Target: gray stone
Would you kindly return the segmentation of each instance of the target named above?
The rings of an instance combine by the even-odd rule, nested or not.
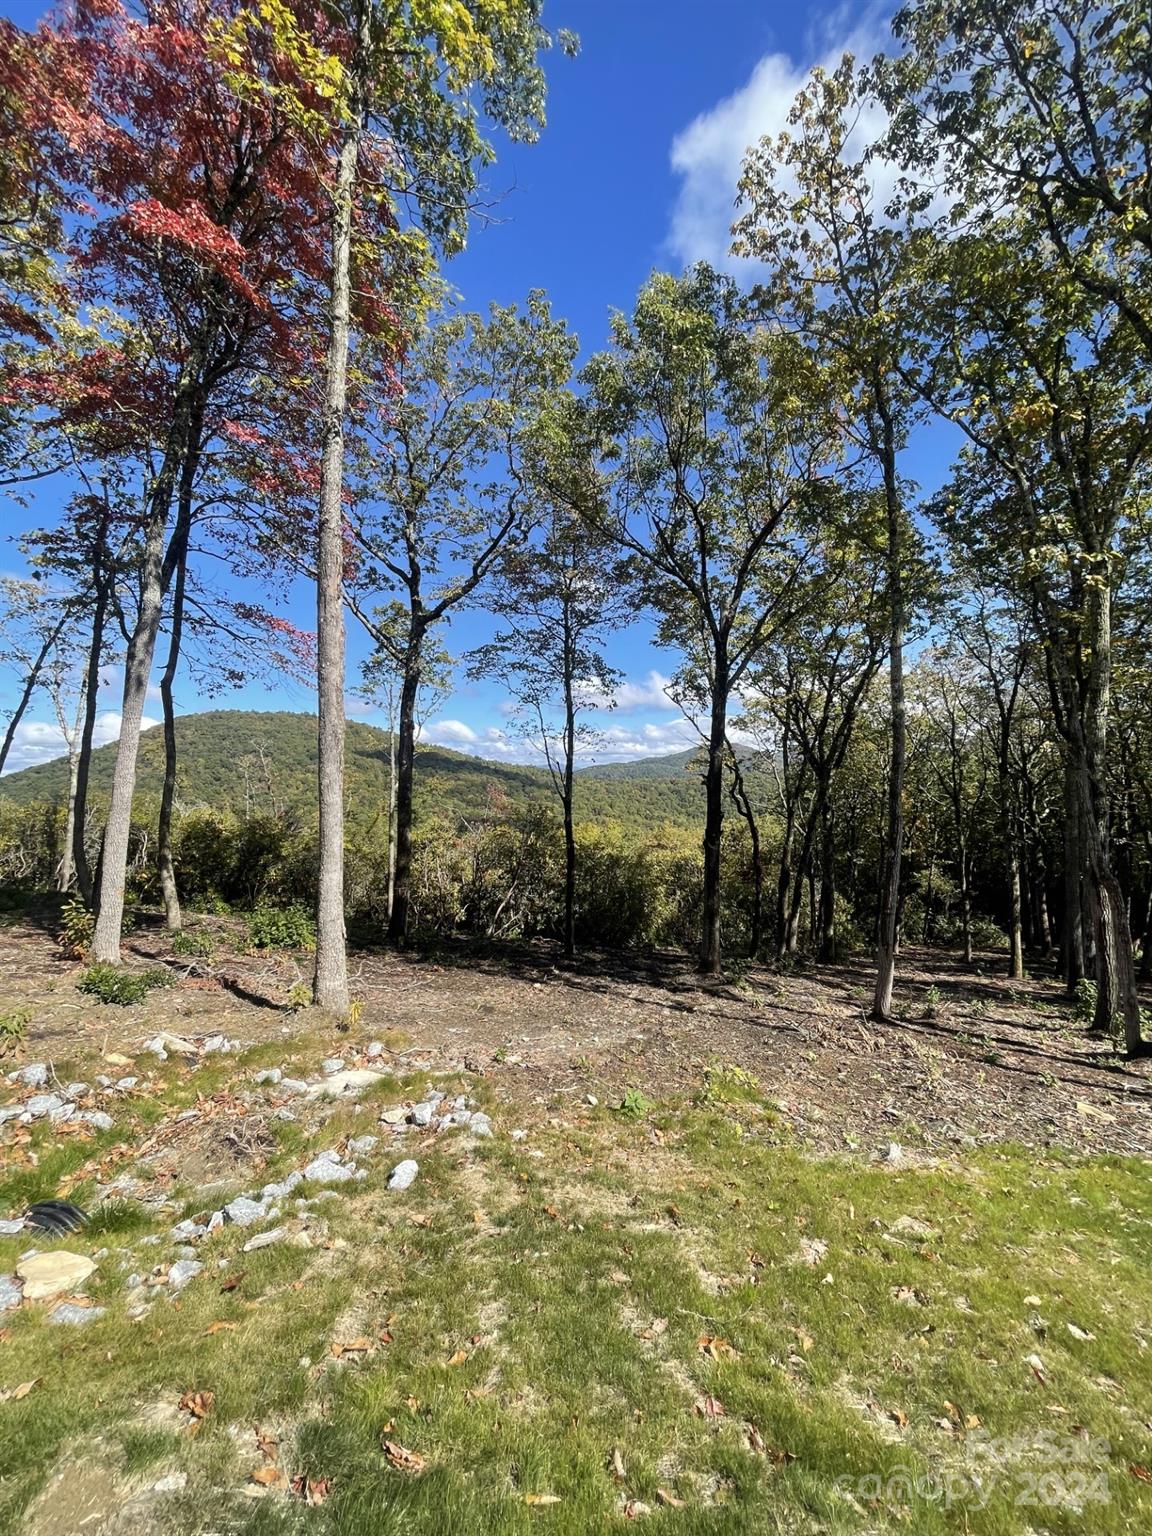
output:
[[[143,1282],[143,1277],[137,1272],[133,1272],[127,1278],[126,1285],[130,1290],[139,1287]]]
[[[46,1063],[33,1063],[9,1073],[8,1080],[32,1087],[41,1087],[46,1085],[49,1079],[49,1070]]]
[[[309,1085],[306,1081],[285,1077],[282,1078],[279,1086],[284,1090],[294,1094],[305,1095],[309,1093]]]
[[[53,1123],[62,1123],[71,1119],[76,1115],[76,1105],[71,1102],[65,1102],[58,1107],[49,1111],[48,1118]]]
[[[221,1229],[225,1224],[226,1218],[223,1210],[216,1210],[210,1215],[207,1226],[207,1232],[210,1234]]]
[[[402,1191],[408,1189],[414,1181],[419,1171],[419,1165],[415,1160],[405,1159],[395,1166],[388,1180],[388,1186],[389,1190]]]
[[[285,1198],[304,1181],[304,1174],[297,1170],[293,1170],[281,1182],[267,1184],[260,1193],[262,1201]]]
[[[0,1313],[16,1308],[21,1304],[22,1296],[22,1283],[13,1275],[0,1275]]]
[[[280,1068],[274,1067],[264,1069],[256,1073],[253,1080],[257,1085],[275,1085],[280,1083],[284,1075]]]
[[[227,1053],[230,1048],[230,1043],[224,1035],[216,1035],[205,1040],[201,1047],[201,1053],[206,1054]]]
[[[371,1153],[378,1143],[379,1138],[371,1134],[365,1134],[351,1140],[348,1145],[349,1151],[356,1156],[361,1156]]]
[[[251,1225],[266,1218],[267,1212],[266,1204],[248,1197],[240,1196],[224,1206],[224,1215],[233,1223],[242,1227]]]
[[[115,1085],[118,1090],[129,1091],[137,1085],[139,1079],[135,1076],[130,1075],[122,1078]]]
[[[92,1125],[96,1130],[104,1132],[113,1129],[114,1123],[112,1116],[103,1111],[93,1109],[79,1111],[74,1118]]]
[[[188,1244],[181,1244],[175,1249],[176,1257],[183,1259],[194,1259],[196,1256],[196,1249],[192,1246]]]
[[[13,1235],[23,1230],[25,1225],[23,1216],[16,1218],[0,1220],[0,1235]]]
[[[27,1116],[29,1120],[36,1119],[51,1115],[62,1107],[65,1101],[58,1095],[53,1093],[34,1095],[26,1102],[23,1109],[23,1116]]]
[[[65,1089],[65,1093],[68,1098],[73,1100],[81,1098],[88,1093],[89,1087],[87,1083],[81,1082],[72,1082],[67,1085]]]
[[[338,1070],[322,1081],[308,1086],[307,1091],[310,1098],[331,1098],[358,1095],[365,1090],[383,1081],[386,1075],[382,1072],[366,1068]]]
[[[414,1105],[408,1116],[409,1123],[419,1127],[427,1127],[431,1125],[435,1112],[436,1107],[434,1103],[427,1101]]]
[[[101,1307],[84,1307],[71,1303],[60,1303],[48,1316],[47,1321],[52,1324],[77,1325],[84,1325],[104,1315],[107,1309]]]
[[[385,1048],[382,1042],[373,1040],[369,1043],[365,1052],[366,1057],[370,1059],[376,1059],[384,1054]]]
[[[19,1118],[24,1114],[23,1104],[17,1104],[0,1107],[0,1125],[10,1120]]]
[[[113,1080],[108,1076],[104,1074],[98,1074],[95,1079],[98,1086],[104,1089],[109,1089],[113,1087]]]
[[[897,1142],[891,1141],[882,1156],[882,1161],[892,1164],[900,1162],[904,1155],[902,1146]]]
[[[493,1137],[493,1128],[489,1117],[481,1112],[477,1112],[472,1115],[469,1125],[473,1134],[483,1137]]]
[[[203,1271],[204,1265],[201,1261],[190,1259],[181,1259],[172,1264],[168,1272],[168,1285],[171,1290],[181,1290],[190,1280]]]
[[[203,1236],[207,1229],[202,1223],[189,1218],[181,1221],[171,1229],[171,1236],[179,1242],[185,1242]]]
[[[152,1485],[152,1491],[159,1494],[175,1493],[183,1490],[187,1483],[187,1474],[180,1472],[175,1472],[161,1478]]]
[[[342,1070],[346,1064],[343,1058],[329,1058],[322,1061],[321,1068],[326,1075],[331,1075]]]
[[[355,1171],[352,1166],[342,1163],[334,1152],[328,1151],[321,1154],[305,1167],[303,1174],[304,1179],[314,1183],[329,1184],[347,1182],[353,1178]]]
[[[282,1240],[285,1235],[285,1229],[280,1226],[255,1236],[243,1245],[243,1252],[252,1252],[271,1245]]]

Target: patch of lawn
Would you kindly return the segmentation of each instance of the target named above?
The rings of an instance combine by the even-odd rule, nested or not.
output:
[[[146,1269],[173,1256],[168,1226],[112,1216],[69,1248],[109,1248],[89,1291],[107,1313],[78,1329],[48,1328],[40,1306],[9,1315],[0,1386],[42,1378],[24,1399],[0,1403],[0,1531],[14,1531],[48,1476],[80,1455],[106,1457],[126,1490],[176,1470],[188,1481],[164,1501],[161,1529],[173,1533],[486,1533],[627,1531],[636,1519],[675,1532],[808,1532],[1136,1533],[1152,1526],[1152,1487],[1132,1470],[1149,1464],[1152,1187],[1145,1162],[986,1148],[940,1164],[815,1158],[778,1143],[773,1114],[751,1083],[714,1069],[696,1105],[631,1114],[592,1109],[532,1126],[526,1141],[470,1142],[454,1133],[376,1150],[368,1178],[312,1205],[309,1248],[286,1242],[243,1255],[247,1231],[227,1228],[199,1245],[205,1268],[174,1301],[161,1289],[145,1316],[127,1317],[123,1265]],[[305,1157],[375,1119],[343,1105],[306,1149],[288,1135],[276,1158]],[[387,1170],[404,1154],[420,1159],[420,1178],[404,1195],[385,1190]],[[209,1405],[199,1421],[177,1406],[195,1392]],[[171,1198],[193,1209],[196,1191],[177,1187]]]

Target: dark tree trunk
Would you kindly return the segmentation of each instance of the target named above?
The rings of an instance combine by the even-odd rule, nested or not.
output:
[[[62,617],[45,640],[30,670],[15,710],[10,718],[3,740],[0,744],[0,773],[2,773],[17,729],[34,692],[44,664],[64,627],[65,619]]]
[[[93,894],[93,878],[87,855],[86,832],[88,791],[94,729],[97,716],[100,662],[103,653],[104,631],[113,577],[104,567],[106,528],[101,533],[96,560],[94,599],[90,637],[85,675],[87,682],[77,764],[75,811],[73,825],[73,864],[77,886],[85,903],[91,905]]]
[[[883,388],[878,384],[875,391],[882,424],[882,451],[887,531],[887,569],[890,618],[889,641],[889,692],[891,723],[891,756],[887,803],[887,820],[878,927],[877,972],[872,1008],[872,1017],[880,1021],[891,1020],[898,934],[904,826],[903,798],[907,748],[906,711],[904,675],[905,604],[904,595],[904,517],[897,478],[895,428]]]
[[[420,638],[410,639],[401,686],[396,763],[395,875],[392,906],[387,935],[388,942],[397,948],[406,944],[410,905],[416,704],[420,674]]]
[[[830,794],[824,794],[821,805],[821,873],[818,951],[818,959],[824,963],[833,963],[837,958],[837,942],[835,910],[835,817]]]
[[[573,809],[574,793],[575,719],[574,679],[570,668],[566,667],[564,682],[565,716],[563,783],[562,799],[565,852],[564,939],[564,957],[571,960],[575,955],[576,850]]]
[[[193,494],[199,459],[200,444],[198,435],[191,445],[181,475],[177,526],[174,534],[175,572],[170,618],[169,650],[160,685],[162,702],[165,755],[165,770],[158,824],[157,864],[167,928],[172,931],[182,928],[182,915],[172,849],[172,831],[177,775],[177,749],[174,720],[174,685],[181,649],[188,548],[191,526]]]
[[[758,822],[748,794],[739,761],[734,751],[729,750],[732,773],[731,796],[738,811],[748,828],[752,853],[753,900],[749,931],[748,958],[755,961],[759,956],[763,940],[764,874],[762,850]]]
[[[723,818],[723,777],[726,740],[726,712],[728,691],[727,666],[718,660],[713,688],[706,768],[704,777],[705,797],[705,826],[703,840],[703,907],[701,940],[698,969],[704,975],[718,975],[721,970],[721,853]]]
[[[1072,750],[1070,744],[1065,754],[1064,777],[1064,908],[1061,941],[1063,971],[1068,997],[1074,996],[1079,982],[1085,975],[1085,959],[1083,905],[1083,863],[1081,830],[1082,810]]]

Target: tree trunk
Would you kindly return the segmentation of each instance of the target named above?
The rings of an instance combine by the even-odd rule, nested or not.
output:
[[[895,429],[882,386],[875,389],[882,423],[882,449],[887,531],[887,568],[890,616],[889,645],[889,687],[892,753],[888,787],[884,871],[881,884],[878,928],[877,971],[871,1017],[882,1022],[891,1019],[897,945],[902,857],[904,833],[903,800],[907,747],[904,659],[905,604],[903,587],[904,523],[897,478]]]
[[[94,962],[119,964],[131,822],[141,724],[166,587],[165,536],[176,485],[199,411],[197,375],[200,361],[195,354],[188,360],[176,398],[165,455],[150,496],[140,573],[140,597],[136,621],[126,653],[120,731],[107,820],[101,849],[98,906],[91,955]]]
[[[397,747],[395,718],[393,713],[390,719],[389,740],[389,778],[387,832],[387,862],[386,925],[390,921],[393,908],[396,870],[396,818],[397,796]]]
[[[1081,821],[1082,815],[1079,789],[1071,744],[1065,751],[1064,776],[1064,908],[1061,941],[1063,971],[1067,995],[1074,998],[1079,982],[1085,974]]]
[[[818,949],[818,959],[825,964],[834,963],[837,958],[837,941],[835,911],[835,818],[830,794],[825,793],[821,802],[821,871]]]
[[[958,816],[958,855],[964,963],[971,966],[973,959],[972,924],[969,861],[966,833],[962,830]]]
[[[729,754],[733,777],[730,793],[736,808],[748,827],[752,852],[753,901],[749,932],[748,959],[755,961],[759,956],[763,939],[764,885],[764,872],[761,842],[758,824],[746,788],[738,758],[730,747]]]
[[[575,957],[575,926],[576,850],[573,812],[575,736],[575,704],[571,671],[566,667],[564,682],[565,706],[565,759],[563,773],[563,792],[562,797],[565,847],[564,954],[568,960]]]
[[[1152,887],[1150,887],[1147,899],[1147,907],[1144,925],[1142,954],[1139,978],[1142,983],[1152,982]]]
[[[698,968],[703,975],[718,975],[721,971],[721,852],[723,817],[723,772],[726,735],[726,712],[728,688],[726,663],[718,659],[713,686],[705,781],[705,826],[703,838],[703,908],[701,941]]]
[[[340,149],[333,192],[329,332],[325,367],[317,563],[318,797],[319,808],[316,964],[313,985],[313,1002],[342,1019],[349,1012],[344,904],[344,859],[345,641],[343,599],[343,527],[342,504],[347,370],[351,325],[351,251],[354,198],[363,120],[361,78],[367,67],[367,5],[362,1],[352,64],[353,98]]]
[[[65,893],[71,889],[75,876],[74,850],[79,766],[79,738],[87,694],[87,680],[85,677],[77,704],[76,719],[67,741],[69,772],[69,784],[66,820],[58,879],[58,890]]]
[[[181,648],[188,545],[190,535],[194,485],[199,462],[200,442],[191,443],[181,474],[177,527],[174,535],[175,573],[170,619],[170,636],[168,654],[160,685],[162,701],[165,754],[165,770],[158,824],[157,864],[167,928],[174,932],[182,927],[182,915],[172,849],[172,830],[177,774],[177,747],[175,734],[173,689]]]
[[[2,773],[16,732],[34,692],[44,663],[64,627],[65,619],[62,617],[45,640],[29,673],[15,710],[10,718],[3,740],[0,744],[0,773]]]
[[[411,640],[406,657],[401,689],[396,770],[396,808],[395,827],[396,855],[393,900],[387,935],[388,943],[400,948],[406,943],[410,903],[415,731],[415,709],[420,676],[419,637],[414,646]]]
[[[88,788],[93,738],[98,706],[99,674],[104,642],[104,631],[112,578],[103,566],[106,529],[103,527],[97,551],[95,575],[96,579],[89,646],[85,672],[85,705],[79,743],[73,826],[73,864],[77,886],[85,903],[90,905],[93,897],[93,880],[87,856],[86,835]]]

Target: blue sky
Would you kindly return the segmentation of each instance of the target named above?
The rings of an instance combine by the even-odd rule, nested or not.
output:
[[[605,344],[611,310],[628,308],[651,270],[678,269],[695,259],[724,260],[741,152],[762,133],[782,128],[792,97],[812,63],[836,61],[845,47],[867,56],[885,44],[884,8],[865,4],[823,8],[760,0],[548,0],[547,22],[576,30],[582,42],[578,59],[549,58],[549,127],[535,146],[498,143],[499,159],[488,175],[489,217],[475,227],[468,250],[448,265],[447,275],[470,309],[523,298],[529,289],[541,286],[580,338],[584,355]],[[614,711],[595,720],[605,733],[596,759],[635,757],[681,748],[695,738],[660,686],[675,668],[675,658],[654,646],[651,625],[642,621],[614,639],[610,658],[627,679]],[[495,686],[459,678],[452,694],[425,728],[425,738],[492,757],[530,757],[531,749],[508,731],[507,700]],[[210,707],[311,709],[309,691],[285,681],[270,689],[258,684],[208,700],[186,676],[177,687],[180,712]],[[33,706],[10,765],[14,768],[56,753],[60,740],[46,699]],[[951,444],[938,430],[929,430],[910,447],[904,471],[930,490],[944,477]],[[458,656],[490,633],[482,612],[458,615],[445,636],[450,653]],[[103,738],[115,736],[119,676],[113,669],[101,694]],[[310,595],[303,587],[292,595],[288,616],[305,627],[315,627]],[[366,648],[353,620],[349,628],[350,688]],[[8,1],[8,15],[30,26],[43,7]],[[0,713],[13,702],[14,678],[0,673]],[[350,713],[372,721],[381,718],[350,696]],[[15,562],[5,551],[0,564],[11,570]]]

